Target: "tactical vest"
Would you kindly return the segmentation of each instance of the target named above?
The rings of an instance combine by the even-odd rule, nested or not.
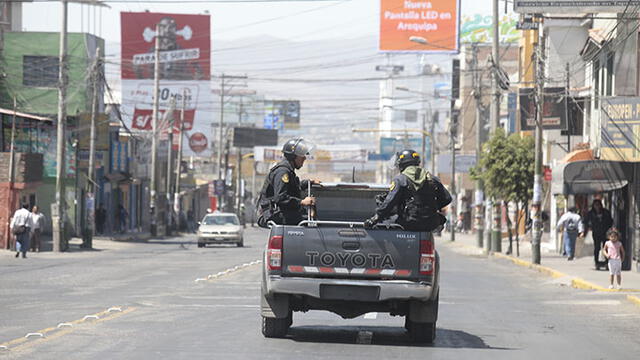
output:
[[[410,180],[407,189],[409,196],[405,202],[401,204],[398,222],[407,230],[412,231],[433,231],[445,222],[446,218],[438,212],[441,208],[436,187],[432,178],[429,174],[427,179],[417,191]]]

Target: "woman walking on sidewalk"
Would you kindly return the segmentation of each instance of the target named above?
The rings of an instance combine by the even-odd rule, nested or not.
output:
[[[611,228],[607,233],[607,238],[609,239],[605,244],[603,250],[605,256],[608,260],[608,264],[610,273],[610,289],[614,289],[614,275],[616,276],[617,284],[617,289],[621,289],[621,272],[622,260],[625,256],[624,248],[622,244],[619,240],[619,233],[616,228]]]

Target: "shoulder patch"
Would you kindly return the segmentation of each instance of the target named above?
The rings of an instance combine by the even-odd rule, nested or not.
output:
[[[394,190],[396,186],[395,181],[392,181],[390,185],[390,191],[393,191]]]
[[[288,183],[289,181],[289,177],[288,173],[286,173],[282,175],[281,179],[284,183]]]

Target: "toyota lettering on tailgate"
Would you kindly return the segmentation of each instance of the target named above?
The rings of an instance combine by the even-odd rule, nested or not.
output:
[[[330,252],[326,252],[320,253],[316,251],[308,251],[304,253],[307,256],[309,265],[314,266],[319,265],[327,267],[337,266],[342,267],[354,267],[359,268],[364,267],[368,260],[370,265],[366,267],[388,269],[395,268],[395,263],[390,254],[376,254],[372,253],[366,255],[358,253],[352,254],[354,253],[338,252],[334,253]]]

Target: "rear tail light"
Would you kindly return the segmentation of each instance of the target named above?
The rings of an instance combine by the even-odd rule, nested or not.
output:
[[[272,236],[269,240],[267,252],[267,264],[269,270],[281,270],[282,266],[282,244],[283,236]]]
[[[434,244],[432,240],[420,240],[420,262],[419,271],[421,275],[432,275],[434,271],[435,263],[435,253]]]

